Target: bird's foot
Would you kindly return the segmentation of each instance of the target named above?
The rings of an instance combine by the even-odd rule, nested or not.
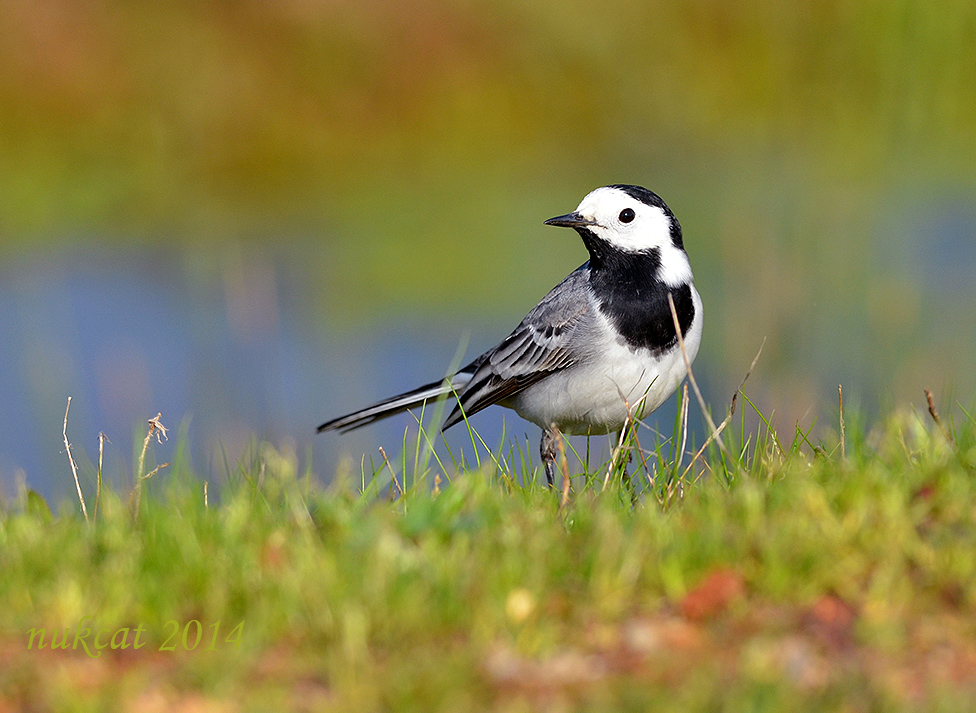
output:
[[[555,469],[556,445],[559,435],[558,430],[554,424],[548,428],[543,430],[540,446],[540,451],[548,486],[553,487],[555,478]]]

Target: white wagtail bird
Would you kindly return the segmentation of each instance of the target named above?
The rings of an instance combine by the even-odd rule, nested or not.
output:
[[[589,260],[562,280],[522,321],[508,337],[451,376],[322,424],[317,431],[347,431],[453,394],[458,401],[441,428],[445,429],[495,403],[509,408],[542,428],[541,455],[549,485],[553,483],[558,432],[575,435],[605,434],[622,430],[630,419],[641,419],[662,405],[687,374],[686,362],[680,350],[668,296],[672,297],[689,364],[696,357],[702,336],[702,303],[697,291],[677,218],[658,195],[640,186],[612,185],[592,190],[573,212],[546,220],[544,224],[576,229],[589,253]]]

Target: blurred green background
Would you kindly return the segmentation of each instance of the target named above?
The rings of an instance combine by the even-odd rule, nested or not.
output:
[[[447,329],[442,361],[421,365],[430,378],[444,372],[460,331],[471,328],[473,348],[489,347],[586,254],[574,236],[542,227],[543,219],[571,210],[591,188],[611,182],[641,183],[662,195],[680,219],[706,310],[706,331],[698,365],[717,409],[725,404],[764,336],[767,351],[749,386],[783,427],[831,414],[839,382],[868,409],[921,399],[922,387],[931,387],[944,403],[972,400],[976,338],[976,4],[960,1],[721,2],[716,0],[479,2],[417,0],[305,0],[145,3],[57,0],[4,0],[0,13],[0,275],[41,274],[51,261],[67,276],[93,254],[101,270],[139,270],[149,281],[218,285],[225,322],[247,344],[272,342],[280,333],[265,326],[294,318],[333,344],[355,343],[356,334]],[[317,367],[341,382],[342,402],[301,388],[301,429],[380,394],[325,358]],[[85,369],[68,370],[49,408],[56,415]],[[115,254],[140,255],[137,269],[114,264]],[[10,354],[0,379],[18,379]],[[25,321],[26,297],[7,316]],[[252,427],[274,430],[273,414]],[[393,357],[378,368],[398,371]],[[258,368],[249,381],[266,381]]]

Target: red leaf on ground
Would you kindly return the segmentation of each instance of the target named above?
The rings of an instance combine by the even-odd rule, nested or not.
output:
[[[745,593],[745,586],[740,575],[732,569],[718,569],[709,574],[702,582],[685,596],[680,605],[683,615],[690,620],[699,621],[715,616],[725,610],[734,600],[744,597]]]
[[[835,595],[827,594],[819,598],[812,606],[807,616],[810,628],[829,644],[839,647],[848,645],[851,641],[856,612],[852,605]]]

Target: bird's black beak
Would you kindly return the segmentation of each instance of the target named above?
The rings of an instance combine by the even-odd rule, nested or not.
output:
[[[583,217],[579,212],[574,212],[565,215],[554,217],[544,221],[545,225],[576,228],[597,225],[596,221]]]

